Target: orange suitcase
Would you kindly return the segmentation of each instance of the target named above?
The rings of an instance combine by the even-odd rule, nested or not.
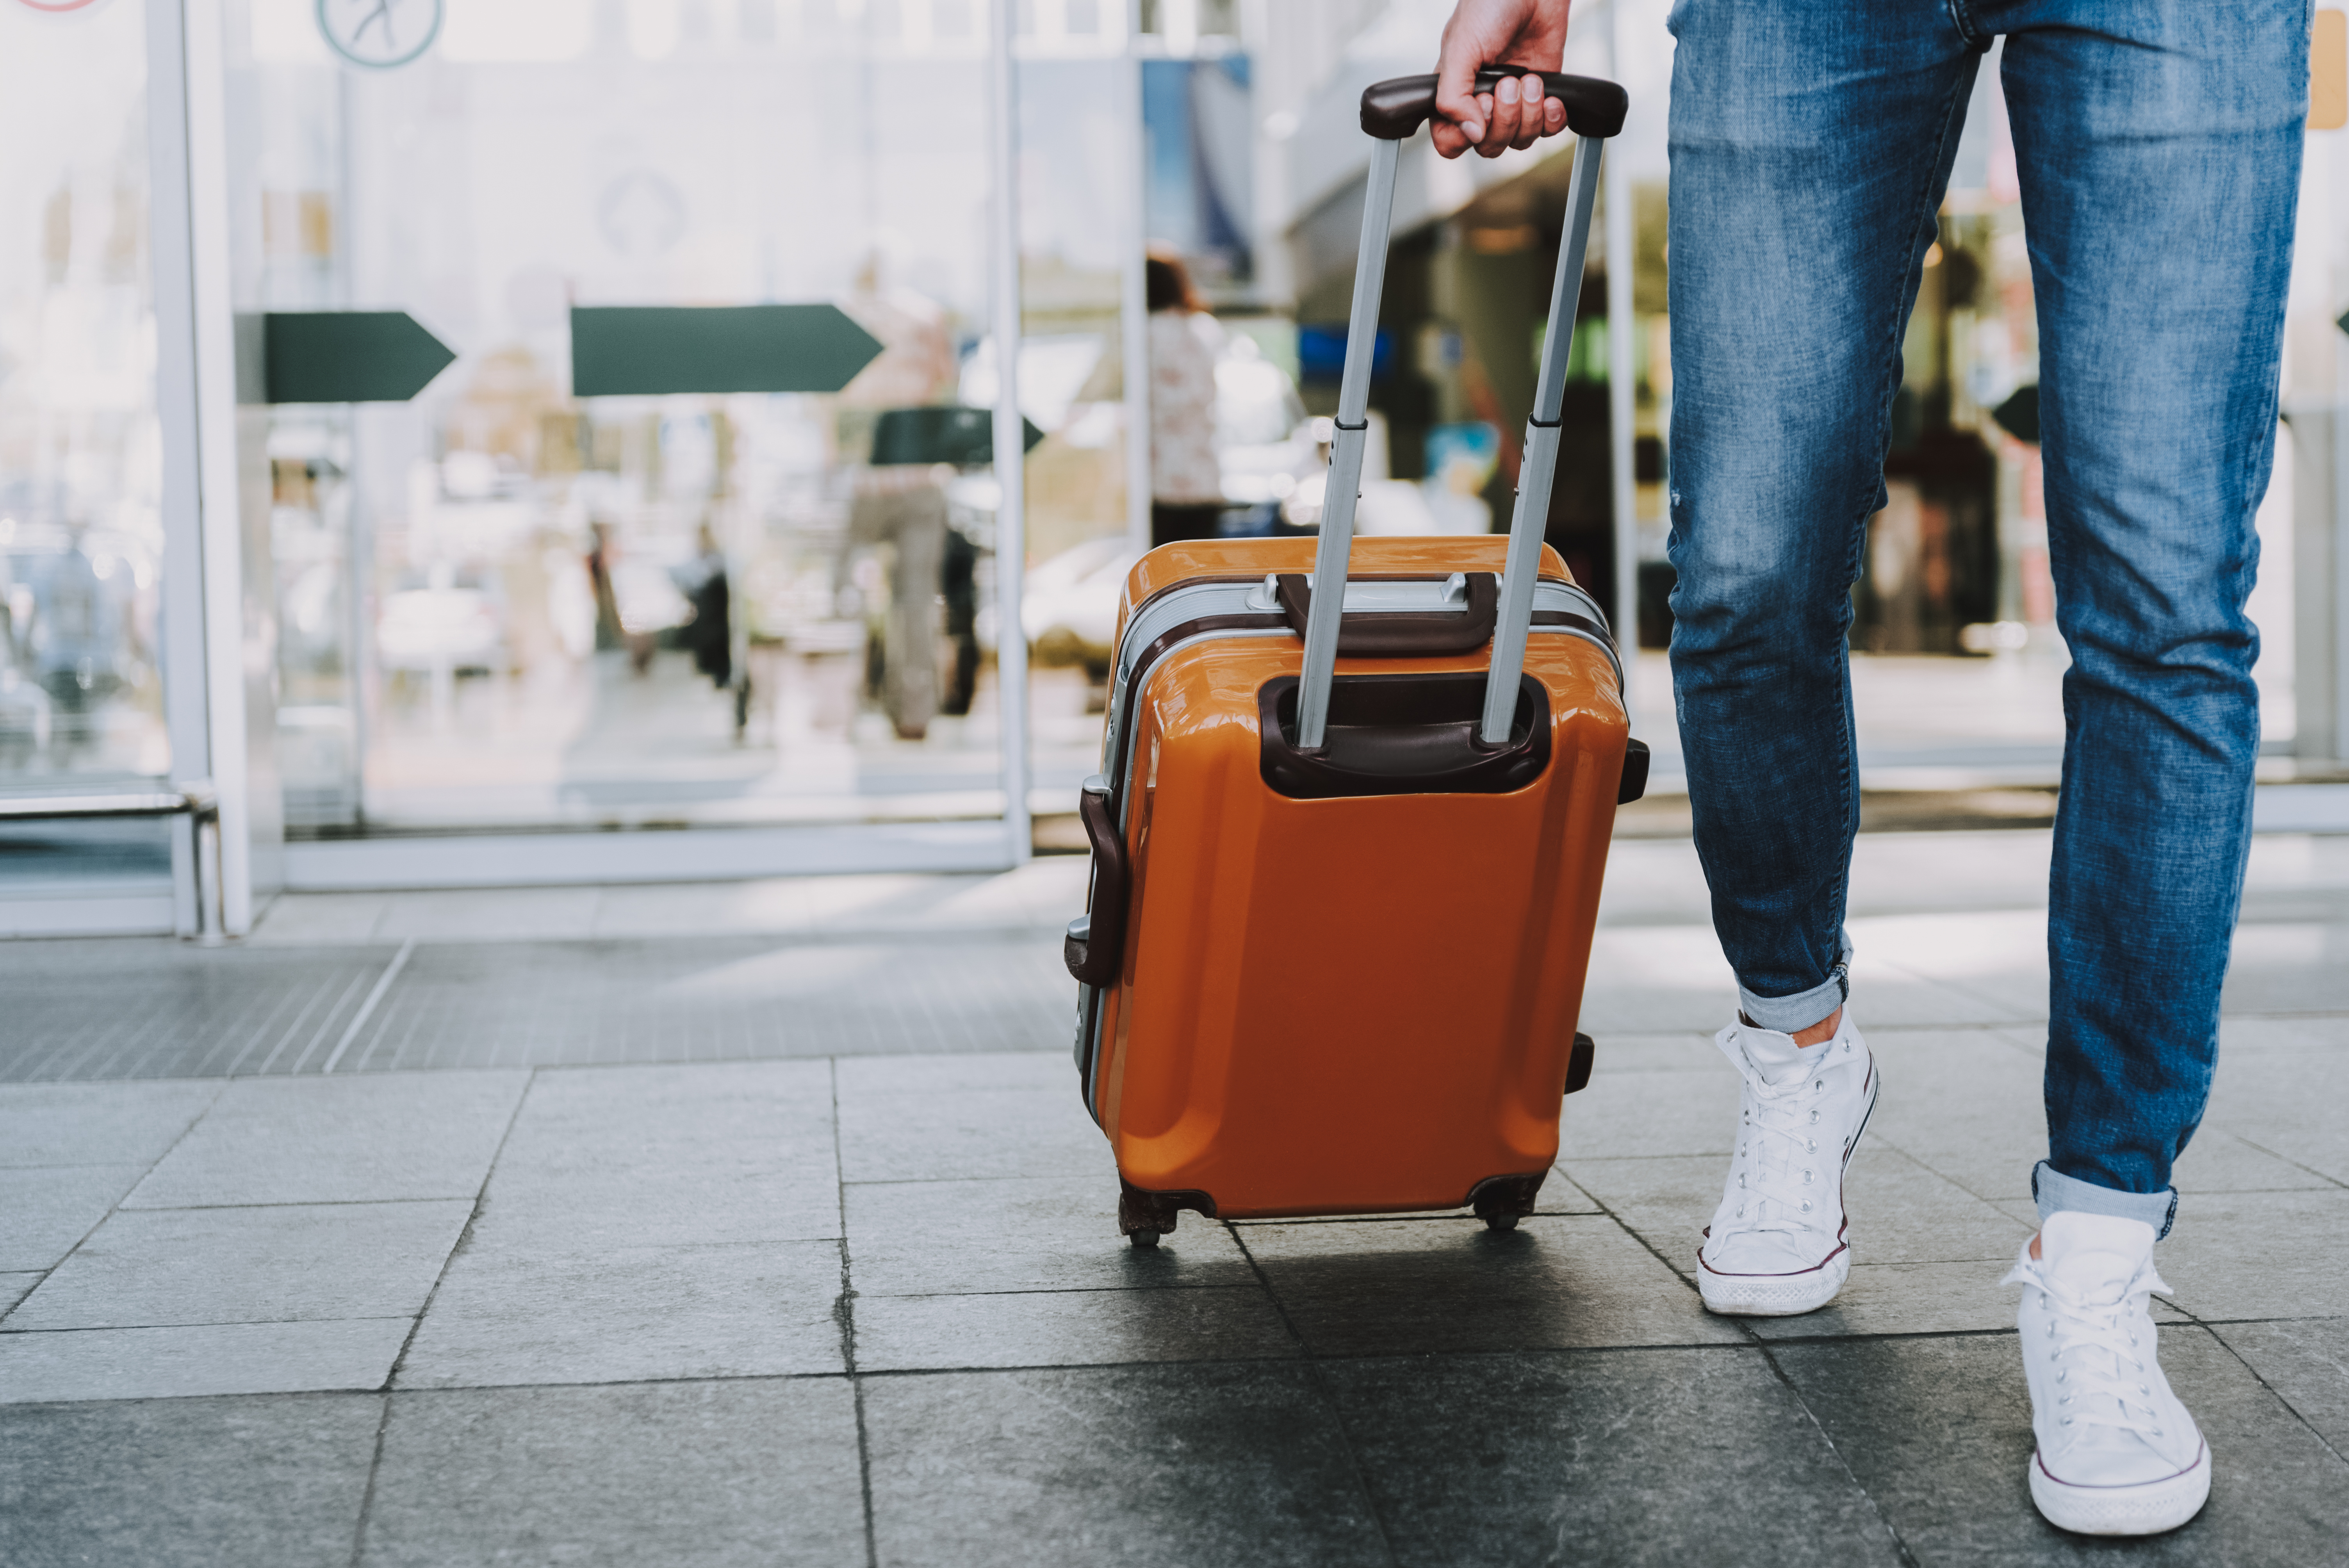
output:
[[[1161,547],[1135,565],[1123,598],[1102,772],[1087,781],[1081,806],[1094,853],[1089,914],[1070,926],[1066,958],[1081,984],[1076,1057],[1085,1104],[1112,1142],[1123,1184],[1119,1225],[1136,1245],[1154,1245],[1185,1207],[1216,1218],[1471,1208],[1496,1227],[1528,1212],[1557,1150],[1560,1099],[1588,1079],[1591,1046],[1575,1032],[1615,807],[1644,784],[1646,749],[1630,739],[1619,665],[1601,612],[1542,543],[1570,331],[1546,345],[1509,536],[1351,540],[1367,425],[1368,365],[1383,268],[1398,144],[1431,110],[1433,77],[1382,82],[1364,93],[1362,122],[1376,140],[1320,539],[1216,541]],[[1604,139],[1620,128],[1624,96],[1613,84],[1551,76],[1579,137],[1550,319],[1572,321]]]

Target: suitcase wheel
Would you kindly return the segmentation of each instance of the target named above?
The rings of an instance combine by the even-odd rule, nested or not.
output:
[[[1163,1233],[1155,1229],[1141,1228],[1127,1233],[1127,1238],[1133,1247],[1145,1250],[1157,1249]]]
[[[1489,1229],[1497,1232],[1514,1231],[1517,1226],[1520,1216],[1514,1212],[1501,1213],[1488,1213],[1484,1216],[1485,1222]]]

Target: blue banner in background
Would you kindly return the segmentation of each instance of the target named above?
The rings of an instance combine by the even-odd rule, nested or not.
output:
[[[1214,294],[1247,283],[1253,276],[1253,182],[1254,133],[1248,57],[1235,53],[1209,59],[1145,60],[1142,65],[1143,115],[1146,151],[1146,219],[1148,238],[1173,245],[1190,262],[1196,280]]]

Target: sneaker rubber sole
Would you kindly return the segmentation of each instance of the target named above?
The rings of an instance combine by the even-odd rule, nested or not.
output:
[[[2073,1533],[2107,1536],[2138,1536],[2160,1533],[2181,1527],[2196,1516],[2208,1500],[2211,1476],[2210,1454],[2206,1441],[2190,1468],[2160,1480],[2132,1485],[2095,1487],[2075,1486],[2060,1481],[2047,1472],[2035,1451],[2029,1467],[2030,1491],[2035,1506],[2048,1522]]]
[[[1700,1260],[1699,1288],[1703,1305],[1711,1313],[1724,1315],[1791,1316],[1815,1311],[1832,1301],[1847,1279],[1850,1254],[1847,1246],[1816,1269],[1791,1275],[1739,1275],[1713,1274]]]
[[[1713,1273],[1704,1264],[1700,1249],[1698,1283],[1702,1304],[1709,1312],[1722,1315],[1791,1316],[1813,1312],[1831,1303],[1847,1280],[1850,1264],[1850,1251],[1847,1244],[1818,1267],[1797,1274],[1764,1275],[1736,1275]],[[1881,1093],[1881,1064],[1871,1064],[1868,1103],[1843,1159],[1845,1170],[1861,1142]]]

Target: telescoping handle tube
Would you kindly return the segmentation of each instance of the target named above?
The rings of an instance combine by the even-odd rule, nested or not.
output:
[[[1433,111],[1436,77],[1395,77],[1365,89],[1361,108],[1362,128],[1374,138],[1337,415],[1335,418],[1297,708],[1297,745],[1309,751],[1323,745],[1353,528],[1367,441],[1367,404],[1400,145]],[[1526,429],[1479,736],[1486,744],[1506,745],[1514,717],[1558,444],[1563,388],[1604,140],[1620,129],[1627,100],[1619,86],[1590,78],[1542,72],[1547,94],[1567,102],[1569,126],[1579,133],[1533,411]],[[1475,78],[1480,91],[1517,72],[1488,67]]]

